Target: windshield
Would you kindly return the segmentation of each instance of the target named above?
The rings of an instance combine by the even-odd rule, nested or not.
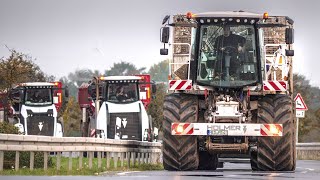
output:
[[[107,89],[107,101],[114,102],[133,102],[138,100],[137,85],[137,83],[109,83]]]
[[[26,89],[25,100],[25,104],[28,105],[33,105],[37,106],[46,105],[51,105],[52,103],[52,93],[51,89],[37,88],[28,88]]]
[[[255,43],[255,33],[253,25],[228,25],[224,24],[222,25],[204,25],[200,28],[199,63],[198,77],[197,80],[201,83],[207,85],[223,87],[238,86],[242,86],[254,83],[258,81],[256,52]]]

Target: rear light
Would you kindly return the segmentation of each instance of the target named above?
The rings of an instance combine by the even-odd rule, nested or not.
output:
[[[192,135],[194,132],[193,124],[191,123],[172,123],[171,127],[172,135]]]
[[[278,128],[274,125],[270,125],[270,132],[273,134],[279,134],[280,132],[279,128]]]
[[[260,130],[261,136],[282,136],[283,134],[283,128],[281,124],[262,124]]]
[[[178,133],[182,133],[184,130],[183,126],[182,125],[178,125],[175,130],[177,134]]]

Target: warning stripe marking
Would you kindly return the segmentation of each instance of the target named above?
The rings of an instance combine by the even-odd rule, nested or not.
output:
[[[169,90],[190,90],[192,87],[192,80],[170,80],[169,83]]]
[[[286,91],[287,89],[287,82],[285,81],[264,81],[263,84],[264,82],[263,89],[266,91]]]
[[[171,128],[171,134],[174,135],[192,135],[194,131],[194,129],[193,124],[189,123],[172,123]],[[183,132],[179,133],[181,132],[176,132],[176,129],[179,127],[177,126],[182,126],[183,130]]]
[[[283,133],[283,129],[282,125],[278,124],[262,124],[260,130],[261,136],[282,136]],[[274,130],[274,128],[277,129],[277,133],[271,132],[272,127]]]

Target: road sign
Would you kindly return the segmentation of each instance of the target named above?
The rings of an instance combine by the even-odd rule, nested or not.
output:
[[[303,110],[296,110],[296,117],[299,118],[304,118],[305,116],[305,111]]]
[[[300,94],[299,92],[294,99],[296,107],[296,110],[308,110],[308,108],[303,99],[301,95]]]

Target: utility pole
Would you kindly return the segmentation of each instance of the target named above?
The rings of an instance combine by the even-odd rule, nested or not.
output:
[[[297,120],[296,125],[297,123],[296,132],[296,143],[298,143],[299,127],[299,118],[297,118]]]

